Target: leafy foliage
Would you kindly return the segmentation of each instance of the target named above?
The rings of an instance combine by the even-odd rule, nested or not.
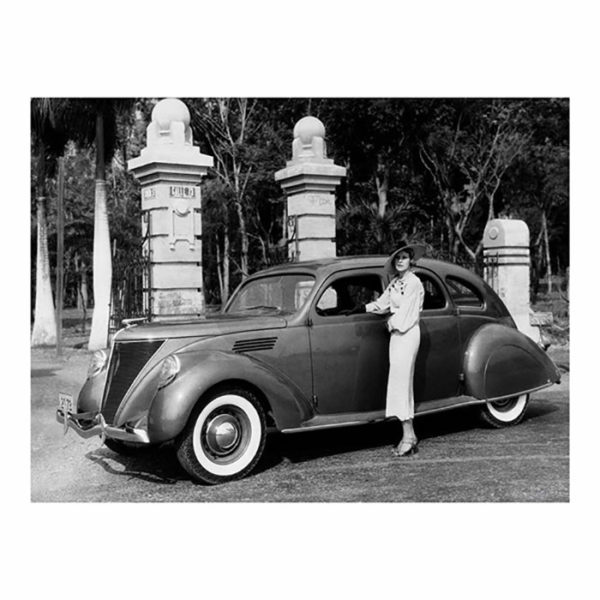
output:
[[[540,277],[563,272],[569,263],[569,103],[566,99],[249,98],[184,99],[190,110],[195,143],[216,160],[203,185],[203,263],[207,302],[220,303],[247,273],[286,258],[285,196],[273,176],[290,158],[295,123],[309,113],[325,123],[328,156],[347,168],[347,176],[337,190],[337,245],[339,254],[389,253],[404,238],[427,242],[433,255],[478,268],[481,258],[483,228],[490,217],[507,216],[524,219],[530,228],[534,285]],[[48,206],[50,258],[55,261],[54,203],[55,187],[54,158],[60,155],[67,139],[72,140],[65,155],[66,246],[71,263],[90,266],[93,219],[93,186],[97,162],[90,148],[96,131],[92,111],[102,110],[105,116],[106,159],[111,237],[118,261],[140,250],[140,205],[138,184],[126,171],[127,159],[138,155],[145,144],[145,131],[155,99],[34,99],[32,113],[32,215],[35,210],[35,182],[43,180],[50,202]],[[67,277],[67,302],[74,303],[76,279]]]

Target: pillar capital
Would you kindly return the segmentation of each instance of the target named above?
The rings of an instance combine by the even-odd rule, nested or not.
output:
[[[288,196],[294,195],[300,193],[315,192],[334,193],[335,189],[340,183],[342,179],[346,174],[346,168],[334,164],[330,160],[330,164],[303,162],[294,163],[293,161],[289,161],[287,167],[276,172],[275,175],[275,180],[279,182],[282,188]]]
[[[190,124],[190,115],[187,106],[180,100],[173,98],[168,98],[157,103],[152,112],[152,119],[147,128],[147,145],[141,152],[140,156],[128,161],[128,168],[138,179],[142,185],[160,181],[186,182],[190,184],[199,183],[209,168],[213,166],[213,158],[200,152],[198,147],[193,146],[193,139]]]

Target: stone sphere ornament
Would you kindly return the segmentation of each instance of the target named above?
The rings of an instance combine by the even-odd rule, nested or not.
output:
[[[180,100],[176,98],[167,98],[158,102],[155,106],[152,112],[152,121],[157,124],[160,131],[169,130],[171,122],[182,122],[187,129],[191,120],[189,110],[185,104]]]
[[[314,116],[306,116],[299,120],[294,127],[294,138],[299,138],[304,145],[310,145],[314,137],[325,138],[325,128],[322,122]]]

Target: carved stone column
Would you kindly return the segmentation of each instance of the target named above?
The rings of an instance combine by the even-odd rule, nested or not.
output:
[[[193,144],[189,110],[181,100],[171,98],[159,101],[152,111],[152,121],[147,129],[147,142],[139,157],[128,161],[129,169],[141,183],[143,233],[147,236],[146,251],[149,261],[150,315],[155,320],[172,320],[196,316],[204,313],[204,303],[202,269],[202,213],[200,181],[213,164],[213,158],[200,152]]]
[[[292,147],[292,160],[287,162],[286,167],[275,173],[275,178],[281,185],[287,196],[288,239],[290,243],[288,253],[293,260],[307,260],[336,256],[335,225],[335,189],[347,172],[345,168],[334,164],[332,159],[326,158],[325,128],[322,122],[314,117],[308,116],[299,120],[294,129],[294,139]]]

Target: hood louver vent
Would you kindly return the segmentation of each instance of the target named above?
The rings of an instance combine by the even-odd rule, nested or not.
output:
[[[233,352],[241,353],[264,350],[271,350],[275,345],[277,338],[275,337],[271,337],[267,338],[261,338],[236,341],[233,347]]]

